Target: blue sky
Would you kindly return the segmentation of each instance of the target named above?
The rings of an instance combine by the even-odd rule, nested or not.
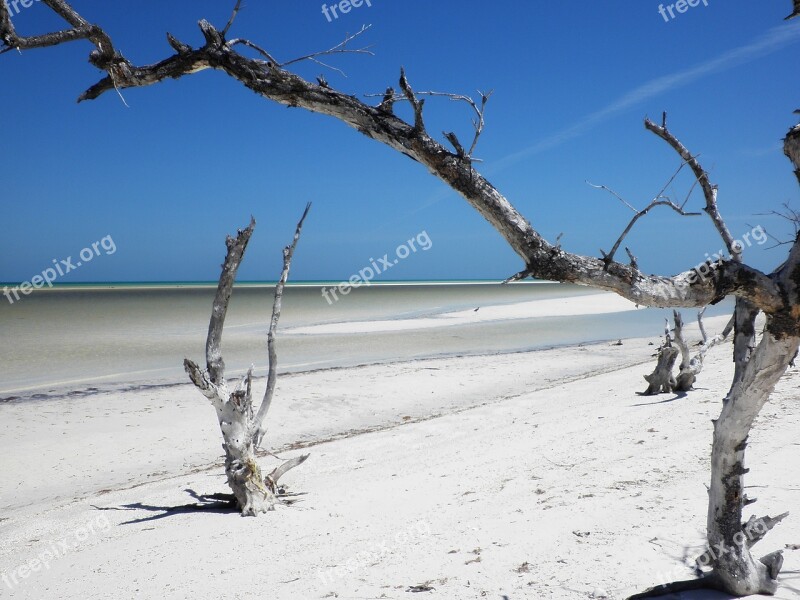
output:
[[[800,22],[783,23],[790,1],[710,0],[665,23],[653,0],[551,2],[376,0],[328,23],[320,1],[260,2],[249,0],[238,18],[231,35],[250,38],[282,61],[332,46],[367,23],[373,27],[359,40],[376,55],[329,57],[347,76],[311,63],[295,64],[297,73],[311,79],[322,72],[332,86],[355,95],[380,92],[396,82],[402,64],[414,88],[478,95],[476,89],[495,91],[487,109],[487,126],[476,153],[484,162],[478,167],[543,235],[552,240],[561,232],[565,249],[595,256],[612,245],[632,214],[619,201],[585,183],[606,184],[638,207],[649,203],[680,163],[664,143],[644,130],[641,119],[668,111],[670,127],[701,159],[720,188],[719,205],[737,238],[759,225],[781,238],[790,234],[783,220],[761,214],[798,200],[798,185],[781,150],[781,138],[795,121],[800,98],[796,75]],[[282,107],[258,97],[221,73],[208,71],[157,86],[124,92],[127,108],[115,93],[78,105],[75,98],[101,76],[87,61],[90,45],[80,42],[56,48],[0,55],[0,116],[5,146],[1,165],[4,235],[0,239],[0,281],[24,281],[108,235],[118,251],[95,259],[61,278],[59,282],[216,280],[226,236],[254,215],[259,223],[239,279],[273,280],[280,271],[280,253],[307,201],[314,203],[293,267],[294,280],[343,280],[424,230],[433,243],[429,251],[413,253],[384,275],[384,279],[500,279],[521,269],[521,261],[476,212],[419,165],[330,118]],[[86,18],[103,26],[130,60],[145,64],[168,56],[165,31],[194,46],[202,42],[196,22],[203,17],[223,27],[233,2],[194,0],[74,3]],[[628,240],[644,271],[670,274],[690,268],[722,247],[707,217],[680,218],[664,208],[645,219]],[[426,104],[429,131],[456,130],[464,140],[470,136],[470,114],[466,106],[432,98]],[[39,33],[61,25],[38,2],[13,17],[21,33]],[[747,261],[768,270],[781,263],[787,247],[768,250],[769,243],[745,248]],[[667,193],[681,200],[692,186],[689,175],[680,177]],[[696,190],[689,207],[698,208],[702,201]]]

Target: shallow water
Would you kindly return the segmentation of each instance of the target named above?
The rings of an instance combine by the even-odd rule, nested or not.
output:
[[[0,399],[125,383],[169,383],[186,381],[182,366],[184,356],[202,362],[214,287],[126,287],[56,289],[36,292],[11,305],[0,303]],[[459,283],[455,284],[386,284],[360,288],[330,305],[325,299],[318,284],[286,287],[278,339],[279,371],[299,371],[446,355],[509,352],[568,344],[644,336],[659,337],[667,311],[654,309],[596,315],[528,318],[403,331],[316,335],[292,335],[291,328],[316,324],[384,319],[412,319],[472,308],[592,294],[598,291],[580,286],[548,283],[498,284]],[[235,288],[223,339],[223,351],[229,374],[243,372],[253,361],[260,375],[266,370],[266,333],[272,305],[272,287],[246,285]],[[728,301],[707,311],[709,316],[731,311],[732,303]],[[694,318],[688,310],[684,319]]]

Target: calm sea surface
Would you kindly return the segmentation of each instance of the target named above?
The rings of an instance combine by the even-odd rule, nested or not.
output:
[[[178,287],[174,285],[151,287],[127,285],[38,291],[11,305],[0,295],[0,400],[16,397],[23,398],[123,384],[162,384],[186,381],[182,363],[185,356],[204,363],[204,344],[215,286]],[[355,321],[416,318],[481,307],[592,294],[598,291],[573,285],[542,283],[524,283],[509,285],[469,283],[424,283],[416,284],[383,284],[360,288],[330,305],[321,294],[321,285],[296,285],[286,288],[278,338],[279,372],[296,371],[447,355],[508,352],[629,337],[659,336],[667,311],[653,309],[608,314],[516,319],[401,331],[315,335],[291,334],[294,327]],[[223,352],[229,375],[244,371],[252,362],[263,376],[266,366],[266,333],[271,312],[273,287],[269,285],[244,285],[235,287],[223,338]],[[708,316],[732,311],[732,303],[727,301],[707,312]],[[694,314],[686,310],[685,320],[693,320]]]

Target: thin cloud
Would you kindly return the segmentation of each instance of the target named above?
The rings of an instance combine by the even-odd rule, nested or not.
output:
[[[555,147],[582,134],[593,126],[605,121],[617,114],[665,92],[682,87],[712,73],[718,73],[749,62],[770,54],[800,39],[800,22],[776,27],[768,31],[764,35],[747,45],[728,51],[717,57],[686,70],[656,78],[628,92],[607,106],[584,117],[574,124],[544,139],[529,147],[511,154],[494,163],[487,172],[496,173],[527,157]]]
[[[596,125],[607,120],[613,116],[665,92],[685,86],[707,75],[724,71],[768,55],[800,39],[800,22],[777,26],[771,29],[751,43],[728,51],[717,57],[685,70],[656,78],[628,92],[607,106],[582,118],[572,125],[539,141],[533,145],[508,155],[494,162],[482,172],[486,175],[495,174],[532,155],[551,149],[579,136]],[[414,214],[426,209],[452,194],[452,190],[448,188],[432,194],[426,202],[412,210],[409,214]]]

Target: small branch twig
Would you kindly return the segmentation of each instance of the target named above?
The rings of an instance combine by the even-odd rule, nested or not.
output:
[[[472,124],[475,132],[472,142],[468,150],[464,149],[454,132],[444,132],[444,136],[453,146],[458,156],[471,162],[481,162],[480,159],[474,159],[473,155],[485,126],[485,112],[486,106],[493,92],[484,93],[478,90],[481,97],[480,106],[472,97],[460,94],[434,91],[422,91],[414,92],[414,96],[444,97],[457,102],[463,102],[469,105],[475,114]],[[390,110],[392,105],[399,101],[410,101],[407,94],[396,94],[392,88],[388,88],[384,93],[365,94],[365,97],[382,97],[380,107],[384,110]]]
[[[777,243],[771,248],[794,243],[800,233],[800,211],[793,208],[787,203],[783,203],[784,211],[771,210],[765,213],[756,213],[760,216],[777,216],[787,221],[792,224],[794,231],[794,236],[788,240],[781,240],[768,232],[764,232]]]
[[[256,51],[264,57],[271,63],[276,66],[278,63],[271,54],[256,44],[248,40],[240,38],[235,39],[230,41],[226,45],[231,48],[237,45],[243,45],[252,49]]]
[[[525,269],[511,276],[502,282],[502,284],[506,284],[526,279],[531,275],[531,271],[529,269]]]
[[[275,340],[275,333],[280,316],[284,288],[288,278],[293,254],[300,237],[304,222],[312,204],[308,203],[297,225],[292,243],[283,249],[283,269],[275,290],[272,316],[267,338],[269,362],[267,384],[265,394],[252,425],[257,429],[254,439],[255,448],[259,446],[265,432],[263,423],[272,401],[277,378],[277,356]]]
[[[771,517],[767,516],[760,518],[753,516],[743,525],[742,529],[747,535],[749,548],[753,546],[763,539],[771,530],[790,514],[786,512],[775,517]]]
[[[237,0],[236,4],[234,8],[231,16],[228,22],[222,32],[222,36],[225,37],[230,29],[239,12],[241,8],[242,0]]]
[[[401,67],[401,74],[399,84],[404,94],[405,98],[412,106],[414,113],[414,131],[419,135],[425,131],[423,116],[424,99],[418,100],[407,79],[404,68]]]
[[[345,76],[347,76],[342,70],[327,64],[319,60],[318,57],[344,53],[355,54],[364,54],[374,56],[374,52],[371,51],[372,46],[366,46],[362,48],[354,49],[347,48],[347,44],[370,29],[372,25],[364,25],[356,34],[347,35],[343,41],[329,49],[313,53],[293,59],[277,65],[282,68],[298,62],[307,60],[336,71]]]
[[[628,247],[625,247],[625,250],[630,260],[630,265],[632,269],[638,270],[638,262],[636,257]]]
[[[741,263],[742,248],[736,243],[718,209],[717,202],[718,187],[711,183],[707,172],[689,151],[667,128],[667,115],[663,113],[662,122],[660,126],[645,118],[645,127],[670,145],[679,155],[684,162],[690,166],[703,192],[706,204],[704,210],[710,217],[714,225],[725,244],[733,260]]]
[[[676,204],[663,195],[669,182],[655,198],[643,209],[639,211],[612,189],[604,185],[598,185],[587,181],[586,183],[593,188],[605,190],[622,202],[626,206],[636,213],[615,243],[610,252],[607,253],[601,249],[600,251],[606,265],[611,264],[617,251],[624,240],[639,219],[646,215],[650,210],[657,206],[667,206],[682,216],[699,216],[699,213],[686,212],[683,207]],[[632,264],[635,264],[635,258],[628,250],[628,254],[632,259]],[[677,173],[671,178],[670,182],[674,179]]]

